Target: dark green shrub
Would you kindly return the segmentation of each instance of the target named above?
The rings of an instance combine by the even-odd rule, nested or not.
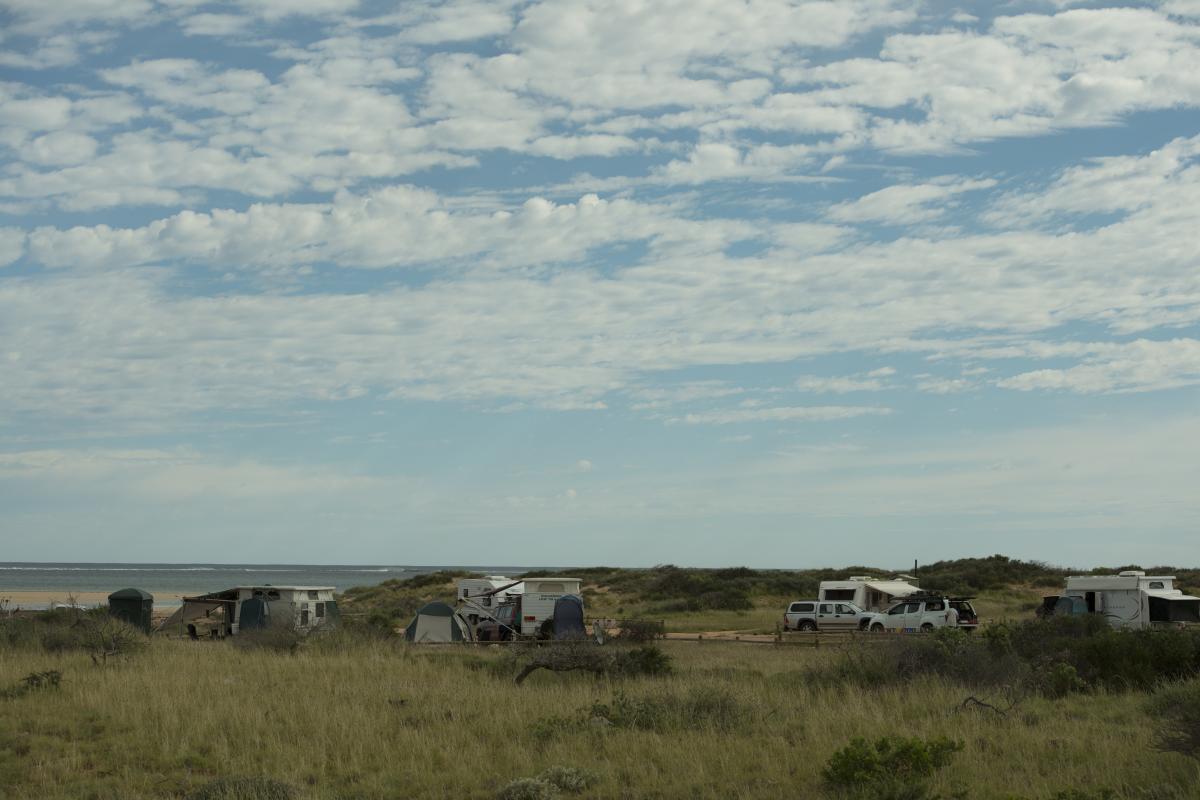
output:
[[[962,750],[963,743],[942,737],[929,739],[899,737],[895,738],[881,738],[872,745],[864,738],[853,738],[848,745],[833,754],[822,771],[823,779],[830,789],[844,793],[869,794],[874,797],[882,796],[919,798],[928,796],[926,781],[949,763],[954,754]]]
[[[664,676],[673,673],[672,658],[657,646],[650,645],[624,650],[617,650],[613,653],[610,674],[622,677],[628,677],[644,675],[649,676]]]
[[[619,631],[612,638],[618,641],[639,643],[646,642],[661,638],[664,634],[664,624],[662,620],[656,620],[636,618],[621,621]]]

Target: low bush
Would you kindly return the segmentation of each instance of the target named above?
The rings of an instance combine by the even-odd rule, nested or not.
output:
[[[1162,751],[1178,753],[1200,761],[1200,680],[1174,685],[1157,692],[1149,703],[1149,711],[1162,719],[1162,731],[1156,744]]]
[[[31,673],[13,686],[0,690],[0,699],[13,699],[24,696],[32,692],[47,689],[58,689],[61,683],[62,673],[57,670],[47,670],[47,671]]]
[[[899,636],[873,647],[869,653],[848,653],[838,662],[825,666],[811,676],[815,682],[827,685],[842,683],[866,687],[886,685],[934,674],[975,687],[1010,686],[1056,698],[1072,693],[1103,688],[1110,691],[1151,689],[1160,683],[1200,675],[1200,631],[1170,629],[1127,631],[1114,630],[1102,617],[1054,617],[1011,625],[998,625],[975,637],[956,629],[939,629],[929,634]]]
[[[513,647],[508,662],[500,662],[506,671],[509,664],[524,662],[514,679],[518,685],[522,684],[530,674],[539,670],[558,672],[583,671],[598,676],[625,678],[640,676],[661,676],[669,674],[673,670],[670,656],[654,645],[632,648],[606,647],[584,640],[543,646]]]
[[[38,650],[54,653],[84,650],[97,658],[135,653],[149,646],[150,640],[141,630],[110,615],[106,609],[99,608],[85,611],[74,609],[61,609],[33,615],[0,620],[0,648]]]
[[[211,781],[186,796],[188,800],[293,800],[299,796],[296,790],[287,783],[265,777],[247,777],[243,778],[222,778]]]
[[[949,763],[954,754],[962,750],[962,743],[944,737],[927,739],[902,738],[880,738],[873,745],[863,738],[852,739],[847,746],[835,752],[826,765],[822,774],[826,787],[842,795],[901,798],[929,798],[927,780]]]
[[[559,795],[555,786],[549,782],[538,778],[520,778],[512,781],[502,788],[497,795],[497,800],[556,800]]]
[[[563,766],[553,766],[541,773],[539,779],[552,785],[562,792],[571,793],[578,793],[586,790],[598,782],[600,778],[596,773],[575,767]]]
[[[610,674],[621,677],[650,676],[659,677],[668,675],[674,672],[671,657],[657,646],[642,646],[637,648],[615,650],[612,654],[612,666],[610,670]]]
[[[595,702],[589,712],[590,719],[605,719],[615,727],[661,732],[675,730],[713,729],[726,732],[740,727],[750,720],[750,712],[725,689],[697,687],[684,692],[665,690],[639,696],[633,696],[618,692],[609,703]]]
[[[616,641],[638,643],[649,642],[663,637],[665,630],[664,621],[636,618],[621,621],[619,631],[611,638]]]
[[[246,650],[255,650],[260,649],[286,653],[296,653],[304,639],[304,634],[295,628],[288,619],[274,621],[262,628],[254,629],[244,629],[229,639],[235,648]]]

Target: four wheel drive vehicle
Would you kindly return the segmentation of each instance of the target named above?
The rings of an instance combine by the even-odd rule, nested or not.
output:
[[[476,641],[490,642],[511,641],[519,630],[520,623],[518,618],[519,610],[519,602],[508,602],[497,607],[494,618],[484,618],[479,621],[475,631]]]
[[[970,602],[970,598],[955,598],[932,595],[923,595],[906,598],[878,616],[878,620],[870,623],[869,629],[873,631],[880,630],[927,631],[943,627],[958,627],[969,631],[979,626],[978,617]]]
[[[790,604],[784,616],[783,626],[784,630],[813,631],[865,630],[879,615],[862,610],[852,603],[809,601],[796,601]]]

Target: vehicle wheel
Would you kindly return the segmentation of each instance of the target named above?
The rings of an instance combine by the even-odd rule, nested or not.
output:
[[[871,625],[869,630],[873,633],[882,633],[884,630],[884,626],[880,623],[875,623]]]
[[[934,630],[934,626],[930,623],[923,623],[920,628],[921,632],[925,633],[929,633]]]
[[[812,632],[818,630],[814,622],[807,620],[805,620],[798,623],[797,630],[805,632]]]

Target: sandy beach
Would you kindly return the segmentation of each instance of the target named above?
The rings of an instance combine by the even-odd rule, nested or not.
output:
[[[32,609],[46,609],[53,603],[73,603],[88,606],[107,605],[108,592],[69,592],[62,590],[7,590],[0,587],[0,601],[7,601],[8,608],[13,609],[23,608]],[[171,606],[179,606],[184,595],[177,592],[163,592],[148,590],[153,595],[156,607]]]

